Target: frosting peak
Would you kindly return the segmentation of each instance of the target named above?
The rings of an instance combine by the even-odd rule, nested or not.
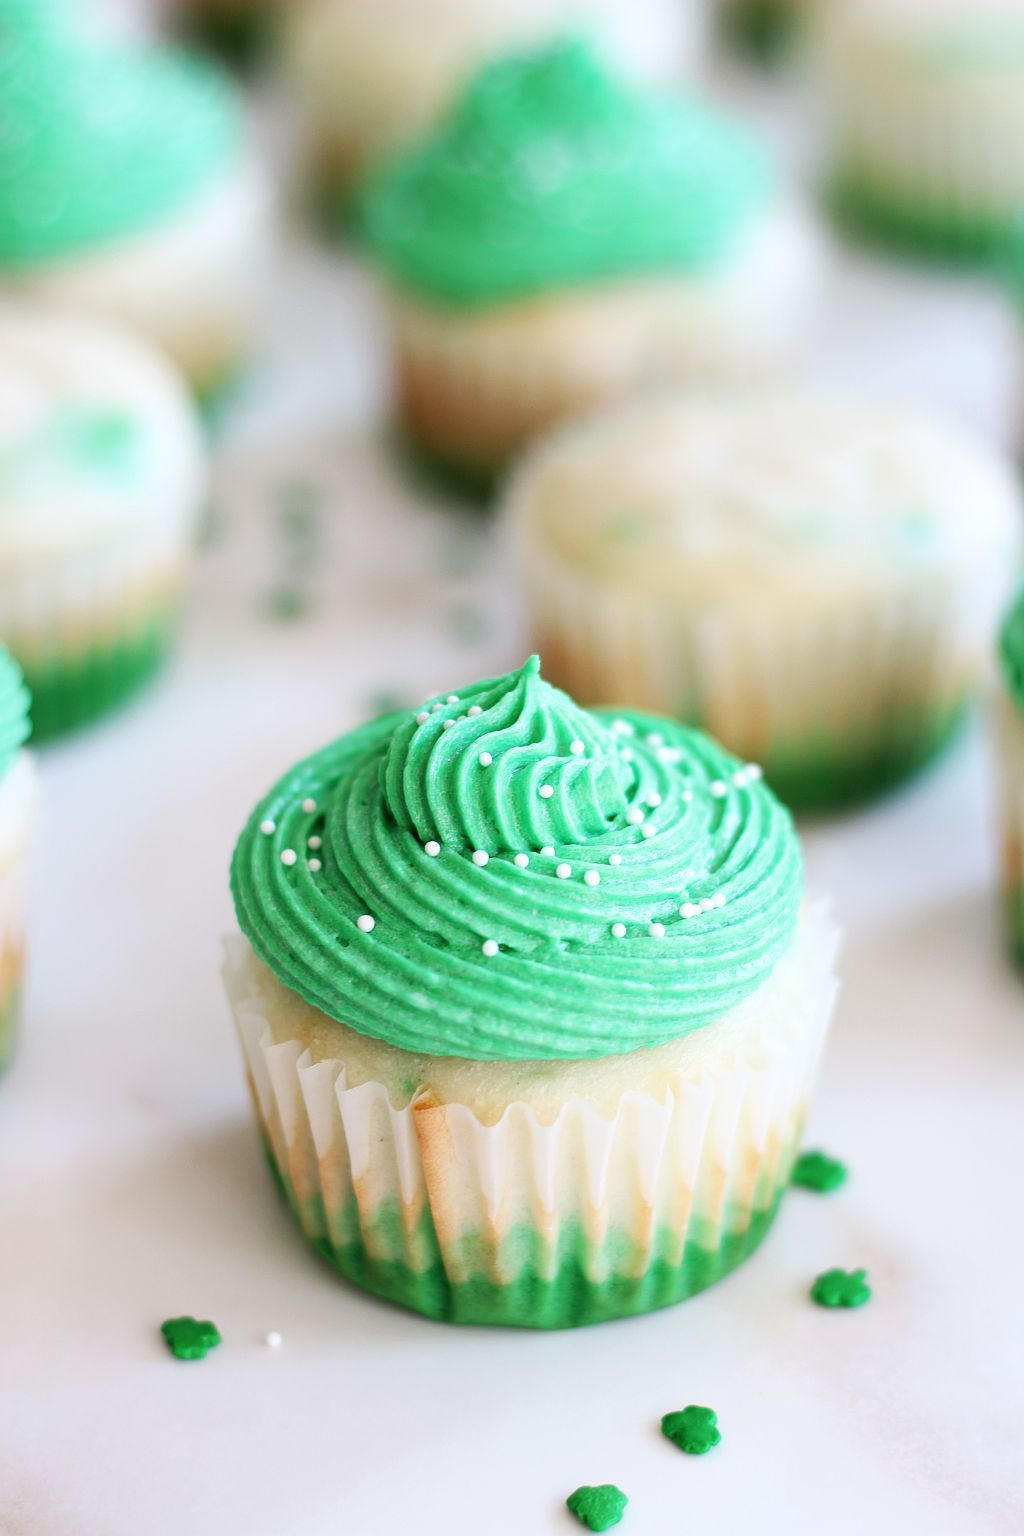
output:
[[[698,731],[652,717],[584,711],[541,678],[536,657],[508,676],[477,683],[363,726],[292,769],[254,810],[234,852],[231,887],[240,924],[258,954],[287,985],[332,1017],[401,1048],[476,1059],[591,1058],[663,1043],[718,1019],[765,980],[793,937],[802,891],[802,863],[792,821],[750,767],[738,763]]]
[[[367,242],[397,283],[446,303],[474,305],[637,272],[702,269],[726,253],[767,194],[771,174],[759,146],[743,127],[699,102],[638,90],[610,74],[583,43],[571,40],[489,65],[472,81],[446,120],[418,147],[401,155],[369,180],[361,206]]]

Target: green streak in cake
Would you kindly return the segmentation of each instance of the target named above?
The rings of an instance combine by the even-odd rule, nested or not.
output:
[[[717,1416],[715,1411],[707,1407],[691,1405],[681,1410],[671,1412],[662,1417],[661,1426],[662,1434],[679,1449],[689,1455],[702,1455],[719,1444],[722,1437],[717,1425]]]
[[[1022,588],[1005,619],[1000,632],[998,649],[1002,676],[1011,697],[1024,711],[1024,588]]]
[[[0,780],[8,773],[29,733],[29,714],[30,700],[21,669],[10,654],[0,645]]]
[[[675,722],[633,713],[583,710],[542,679],[536,657],[520,669],[362,726],[290,770],[254,810],[235,850],[230,880],[239,923],[255,950],[282,982],[331,1017],[402,1049],[488,1061],[597,1057],[665,1043],[721,1018],[765,981],[793,938],[802,896],[802,858],[791,818],[763,783],[705,735]],[[320,869],[309,869],[309,836],[321,837]]]
[[[799,1156],[794,1167],[791,1181],[793,1185],[819,1193],[829,1193],[845,1184],[848,1174],[845,1165],[840,1161],[819,1150],[809,1150]]]
[[[141,617],[135,625],[114,639],[92,647],[80,654],[66,655],[58,652],[45,661],[35,658],[26,659],[26,677],[31,693],[32,744],[42,743],[83,726],[112,711],[130,699],[158,672],[168,653],[177,614],[163,607]]]
[[[628,1497],[614,1484],[595,1485],[585,1485],[578,1488],[566,1499],[566,1508],[591,1532],[605,1532],[620,1523],[628,1503]]]
[[[209,1352],[221,1344],[221,1335],[213,1323],[206,1320],[197,1320],[189,1315],[165,1321],[161,1326],[161,1333],[171,1353],[179,1360],[204,1359]]]
[[[819,1275],[812,1286],[810,1293],[812,1299],[823,1308],[846,1309],[856,1308],[864,1304],[870,1299],[872,1292],[866,1280],[866,1270],[846,1271],[840,1268],[833,1268]]]
[[[492,64],[476,77],[445,121],[418,148],[405,152],[370,178],[361,199],[360,216],[364,237],[376,258],[400,287],[457,306],[485,305],[573,285],[641,273],[702,271],[726,257],[770,194],[773,175],[760,144],[743,126],[701,102],[637,89],[609,74],[583,44],[572,40]]]
[[[159,226],[207,191],[236,155],[240,140],[239,112],[232,86],[216,70],[200,61],[167,50],[112,41],[77,7],[58,0],[0,0],[0,267],[19,268],[75,256]]]

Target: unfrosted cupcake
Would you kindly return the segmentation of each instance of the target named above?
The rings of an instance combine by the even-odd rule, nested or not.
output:
[[[210,66],[167,51],[115,41],[91,25],[82,9],[56,0],[0,0],[0,287],[118,319],[145,333],[168,351],[201,395],[214,395],[232,378],[247,355],[264,290],[270,237],[268,188],[245,144],[239,103],[229,82]]]
[[[535,658],[518,671],[364,725],[290,770],[254,810],[235,850],[231,887],[243,935],[230,943],[226,974],[269,1161],[305,1235],[348,1280],[437,1319],[544,1327],[573,1326],[675,1303],[717,1279],[747,1256],[766,1232],[788,1179],[833,999],[834,930],[820,910],[803,907],[801,853],[789,816],[755,774],[700,733],[647,716],[590,714],[541,680]]]
[[[535,639],[551,679],[588,703],[623,704],[673,714],[706,728],[738,754],[757,761],[789,804],[826,807],[882,789],[928,760],[949,740],[963,714],[991,641],[1021,549],[1021,499],[1012,468],[955,430],[904,409],[837,396],[755,394],[739,399],[680,399],[644,403],[568,429],[527,459],[510,492],[508,513],[522,565]]]
[[[866,232],[942,256],[975,257],[992,251],[1024,204],[1024,9],[1001,0],[843,0],[817,8],[820,22],[816,53],[831,147],[833,194],[841,215]]]
[[[997,703],[998,754],[1000,771],[1002,878],[1007,929],[1012,953],[1024,968],[1024,592],[1022,588],[1004,623],[999,648],[1001,683]]]
[[[15,1042],[24,964],[26,856],[33,821],[36,795],[35,776],[29,754],[22,748],[28,734],[28,695],[19,669],[8,653],[0,646],[0,1074],[8,1066]]]
[[[360,177],[371,165],[415,140],[434,126],[468,77],[489,58],[515,48],[542,43],[563,29],[577,30],[608,51],[627,72],[640,78],[668,81],[692,72],[702,49],[707,0],[491,0],[301,0],[287,12],[284,46],[284,72],[298,111],[302,159],[314,192],[328,210],[343,203]]]
[[[0,305],[0,638],[19,660],[33,696],[33,732],[37,740],[81,724],[123,700],[152,675],[168,647],[205,487],[205,457],[200,427],[186,390],[168,363],[144,344],[112,326],[10,303]]]
[[[611,76],[582,44],[567,42],[485,68],[435,134],[370,179],[362,204],[369,254],[385,275],[393,322],[399,412],[409,435],[432,455],[462,468],[492,474],[527,438],[585,406],[669,383],[730,382],[779,366],[788,356],[812,308],[821,255],[816,233],[802,212],[781,194],[762,148],[743,126],[702,103],[638,90]]]

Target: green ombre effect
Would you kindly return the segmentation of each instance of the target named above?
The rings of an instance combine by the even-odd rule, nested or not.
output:
[[[230,881],[239,923],[257,953],[282,982],[329,1016],[402,1049],[479,1060],[592,1059],[665,1043],[721,1018],[765,981],[793,938],[802,896],[802,858],[790,816],[763,784],[701,732],[656,717],[585,711],[541,679],[537,657],[517,671],[363,726],[292,769],[254,810],[235,850]],[[693,916],[679,912],[704,900],[716,905]],[[310,868],[309,837],[322,840]],[[356,924],[364,913],[375,920],[371,932]]]
[[[4,648],[0,646],[0,780],[9,772],[29,734],[29,714],[30,700],[22,672],[17,663]]]
[[[570,41],[495,63],[477,75],[445,122],[424,142],[371,177],[361,198],[359,220],[371,251],[399,286],[454,306],[484,305],[575,284],[656,271],[700,271],[726,256],[771,193],[772,173],[759,144],[742,126],[699,102],[637,90],[609,74],[582,43]]]
[[[27,267],[80,254],[159,225],[204,193],[236,155],[240,141],[240,119],[234,89],[220,73],[200,61],[165,50],[113,42],[83,17],[80,7],[58,0],[0,0],[0,267]]]
[[[352,1283],[387,1300],[441,1322],[548,1329],[571,1328],[649,1312],[678,1303],[715,1283],[744,1261],[759,1245],[773,1221],[785,1184],[773,1192],[770,1205],[737,1216],[736,1227],[723,1238],[690,1238],[680,1251],[679,1232],[663,1228],[642,1251],[627,1234],[610,1230],[602,1249],[600,1279],[589,1272],[585,1256],[591,1246],[578,1224],[564,1225],[554,1250],[535,1227],[515,1227],[496,1249],[490,1238],[469,1233],[442,1254],[428,1211],[410,1234],[397,1202],[387,1202],[368,1219],[354,1202],[329,1220],[320,1197],[300,1204],[289,1180],[268,1151],[271,1174],[303,1232],[323,1258]],[[494,1279],[495,1271],[510,1278]]]
[[[160,611],[110,644],[95,647],[79,657],[56,656],[48,663],[27,663],[26,676],[32,695],[31,715],[33,744],[45,742],[74,730],[118,708],[148,683],[161,667],[168,652],[176,615]]]

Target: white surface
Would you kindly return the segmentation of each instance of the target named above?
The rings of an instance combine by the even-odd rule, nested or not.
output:
[[[1019,1223],[1024,1083],[1024,993],[997,946],[984,757],[977,734],[925,779],[876,809],[809,832],[811,880],[831,895],[847,930],[843,994],[809,1137],[850,1161],[850,1185],[830,1198],[795,1191],[760,1254],[727,1282],[679,1308],[637,1320],[561,1335],[445,1329],[351,1291],[305,1247],[272,1190],[249,1119],[240,1063],[218,982],[219,936],[232,922],[225,878],[231,843],[252,803],[284,766],[358,720],[382,688],[416,699],[520,659],[514,608],[487,523],[407,492],[363,433],[379,370],[362,281],[328,260],[302,257],[282,286],[275,365],[225,445],[217,536],[201,557],[179,660],[161,685],[120,719],[45,755],[33,980],[20,1059],[0,1088],[0,1525],[3,1536],[477,1536],[541,1536],[574,1530],[561,1501],[580,1482],[618,1481],[632,1497],[623,1533],[732,1532],[992,1536],[1024,1529],[1024,1471],[1015,1424],[1024,1405]],[[1000,436],[1008,426],[1009,333],[1000,306],[972,286],[919,281],[859,261],[846,266],[820,372],[915,393]],[[273,490],[300,468],[322,488],[322,516],[310,615],[288,625],[266,617],[281,545]],[[725,1440],[708,1458],[684,1458],[658,1435],[659,1415],[693,1401],[717,1408]],[[862,1312],[828,1314],[806,1299],[814,1274],[832,1265],[867,1266],[876,1295]],[[187,1311],[217,1321],[226,1342],[203,1363],[174,1362],[157,1336],[161,1320]],[[452,625],[468,606],[491,626],[473,645],[456,640]]]

